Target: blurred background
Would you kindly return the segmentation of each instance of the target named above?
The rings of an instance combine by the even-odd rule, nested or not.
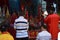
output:
[[[15,24],[14,23],[15,19],[18,17],[17,13],[22,10],[25,14],[25,18],[29,20],[30,25],[29,30],[29,37],[34,39],[35,37],[36,39],[36,35],[39,33],[37,32],[40,32],[39,26],[40,26],[42,18],[43,19],[41,15],[45,12],[44,11],[48,10],[49,11],[52,5],[55,9],[55,13],[60,14],[60,0],[0,0],[0,23],[4,21],[3,19],[5,19],[5,17],[8,19],[10,24]],[[15,34],[14,36],[15,32],[14,28],[10,27],[8,30],[15,38]],[[13,30],[13,34],[12,32]],[[12,19],[13,19],[13,20],[12,21]],[[13,26],[14,25],[12,25],[12,26]],[[11,30],[10,31],[10,29],[11,29]]]
[[[37,15],[38,11],[38,7],[40,6],[44,12],[47,8],[48,11],[50,8],[50,6],[54,5],[55,8],[56,6],[56,11],[59,12],[60,8],[60,4],[59,0],[0,0],[0,10],[1,12],[3,8],[6,7],[7,9],[7,6],[11,15],[14,11],[18,12],[18,11],[27,9],[30,14],[31,11],[34,17],[36,13]]]

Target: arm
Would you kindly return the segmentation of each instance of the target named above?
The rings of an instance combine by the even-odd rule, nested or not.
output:
[[[16,24],[14,22],[14,29],[16,29]]]
[[[29,27],[29,21],[27,24],[28,27],[27,28],[28,31]]]
[[[52,40],[52,38],[48,39],[51,40]]]
[[[44,20],[45,24],[48,24],[49,18],[49,16],[47,16]]]
[[[60,31],[58,34],[58,40],[60,40]]]
[[[39,33],[36,38],[36,40],[39,40],[40,36],[39,38]]]

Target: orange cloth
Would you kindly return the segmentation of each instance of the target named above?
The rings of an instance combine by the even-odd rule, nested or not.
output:
[[[14,38],[7,32],[8,33],[4,33],[0,35],[0,40],[14,40]]]
[[[25,16],[26,19],[28,19],[28,11],[26,11]]]
[[[57,38],[58,34],[58,29],[59,17],[57,14],[53,14],[49,15],[45,20],[45,24],[46,23],[48,27],[47,27],[49,32],[51,33],[52,37],[53,40]]]

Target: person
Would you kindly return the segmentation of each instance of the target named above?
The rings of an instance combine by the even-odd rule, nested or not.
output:
[[[1,25],[0,29],[1,33],[0,36],[0,40],[14,40],[13,36],[7,31],[8,28],[6,24],[2,24],[4,25]]]
[[[14,26],[14,27],[16,30],[16,40],[28,40],[28,32],[29,24],[28,20],[24,18],[24,13],[20,12],[19,14],[19,18],[15,19]]]
[[[58,40],[60,40],[60,31],[58,34]]]
[[[60,40],[60,22],[59,20],[59,25],[58,26],[59,30],[58,35],[58,40]]]
[[[44,25],[42,25],[41,28],[41,32],[38,33],[36,40],[51,40],[51,34],[47,31],[47,27]]]
[[[50,32],[52,36],[52,40],[56,40],[57,39],[58,31],[59,18],[59,15],[58,14],[54,14],[54,9],[55,8],[51,7],[49,14],[45,19],[45,22],[48,27],[48,31]]]

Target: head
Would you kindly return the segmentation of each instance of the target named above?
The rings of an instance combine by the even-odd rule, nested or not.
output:
[[[15,11],[14,10],[12,15],[17,15],[19,13]]]
[[[46,25],[42,25],[41,27],[41,31],[43,31],[47,30],[47,26]]]
[[[0,25],[0,31],[2,32],[6,32],[9,27],[9,24],[8,23],[4,23]]]
[[[53,7],[51,7],[49,14],[53,14],[55,10],[55,8]]]
[[[24,14],[21,10],[19,13],[18,11],[18,16],[24,16]]]
[[[1,25],[0,28],[1,33],[2,32],[6,32],[7,30],[7,29],[6,25]]]
[[[13,12],[13,15],[16,15],[16,12]]]

